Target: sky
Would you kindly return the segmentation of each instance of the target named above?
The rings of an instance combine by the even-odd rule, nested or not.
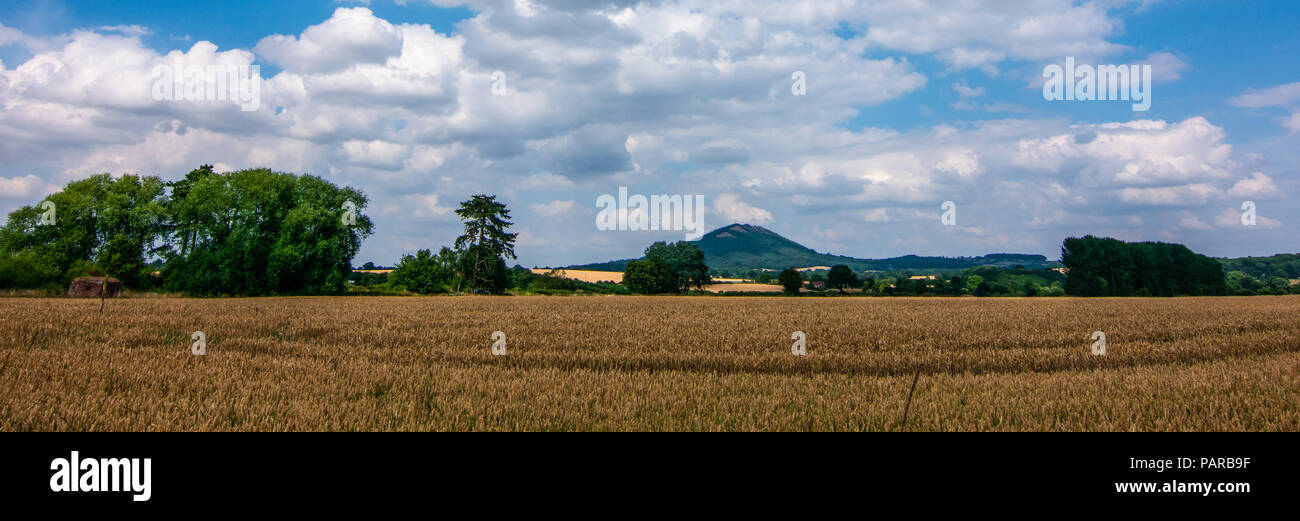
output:
[[[170,181],[205,163],[224,171],[258,167],[317,176],[364,191],[376,228],[353,263],[394,264],[401,255],[451,244],[462,227],[452,210],[475,193],[495,194],[511,208],[520,265],[559,266],[635,257],[651,242],[683,240],[684,231],[601,230],[597,198],[619,194],[703,196],[703,232],[735,222],[761,225],[819,251],[868,258],[919,255],[971,256],[997,252],[1038,253],[1057,260],[1062,238],[1089,234],[1133,241],[1179,242],[1208,255],[1234,257],[1299,251],[1300,179],[1300,5],[1290,1],[1096,0],[773,1],[497,0],[130,2],[35,0],[0,4],[0,214],[38,202],[71,181],[98,173],[155,175]],[[1133,66],[1150,71],[1149,110],[1137,111],[1132,100],[1045,99],[1045,71],[1068,60],[1080,66]],[[177,64],[209,70],[257,65],[261,80],[245,80],[244,100],[191,99],[159,89],[159,71]]]

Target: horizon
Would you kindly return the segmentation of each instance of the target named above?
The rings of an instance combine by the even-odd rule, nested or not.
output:
[[[449,244],[462,228],[452,209],[474,193],[495,194],[512,209],[520,265],[570,266],[636,257],[652,242],[682,240],[681,232],[601,229],[601,197],[619,193],[701,196],[703,223],[751,222],[819,252],[871,259],[910,255],[956,257],[1002,252],[1059,257],[1062,238],[1089,235],[1177,243],[1218,259],[1300,252],[1291,228],[1300,215],[1292,196],[1300,186],[1300,69],[1286,66],[1300,50],[1300,12],[1282,1],[1193,3],[1170,0],[1038,0],[1030,4],[918,2],[798,6],[644,2],[358,1],[159,5],[45,0],[0,8],[0,155],[0,213],[35,204],[70,181],[98,173],[155,175],[172,182],[203,163],[225,171],[259,167],[315,176],[365,192],[376,233],[365,241],[353,264],[394,265],[402,255]],[[261,71],[246,103],[184,100],[183,89],[156,89],[155,71],[177,63]],[[1132,74],[1131,89],[1114,89],[1103,79],[1118,67]],[[1062,73],[1091,85],[1091,91],[1058,81]],[[940,17],[960,9],[980,16]]]

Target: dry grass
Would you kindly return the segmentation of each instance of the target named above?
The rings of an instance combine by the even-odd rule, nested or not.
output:
[[[739,298],[711,297],[327,297],[200,300],[164,298],[110,300],[100,315],[98,299],[0,299],[0,430],[897,430],[912,374],[921,371],[906,430],[1300,430],[1300,296],[1279,297],[1151,299]],[[1107,332],[1108,356],[1091,356],[1089,335],[1096,329]],[[790,334],[797,329],[807,333],[809,356],[790,355]],[[507,332],[509,357],[490,356],[491,332]],[[208,336],[206,357],[190,355],[190,334],[200,329]]]

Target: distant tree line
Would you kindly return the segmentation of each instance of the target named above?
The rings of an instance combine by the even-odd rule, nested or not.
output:
[[[1300,284],[1292,284],[1300,279],[1300,254],[1280,254],[1269,257],[1252,257],[1222,260],[1226,273],[1226,282],[1229,294],[1242,295],[1300,293]]]
[[[1063,287],[1066,277],[1053,269],[1039,268],[983,266],[961,270],[936,270],[918,274],[907,270],[879,272],[854,272],[846,265],[835,265],[828,270],[812,270],[798,271],[790,268],[779,273],[777,281],[788,294],[798,293],[802,289],[815,296],[830,291],[840,294],[852,293],[867,296],[961,296],[966,295],[983,297],[1004,296],[1061,296],[1066,294]]]
[[[1228,292],[1222,264],[1218,260],[1195,253],[1183,245],[1155,242],[1129,243],[1114,239],[1086,236],[1081,238],[1068,238],[1063,242],[1061,261],[1069,271],[1065,289],[1068,294],[1079,296],[1165,296],[1188,295],[1223,295]]]

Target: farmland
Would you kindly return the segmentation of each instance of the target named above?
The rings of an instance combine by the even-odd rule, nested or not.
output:
[[[0,298],[0,430],[856,430],[1300,430],[1300,296],[1263,296],[1250,298],[1098,299],[603,297],[284,297],[249,299],[134,298],[109,300],[101,314],[98,300]],[[808,356],[791,356],[791,333],[806,332]],[[492,332],[505,332],[507,356],[492,356]],[[1091,332],[1106,333],[1107,355],[1093,356]],[[194,331],[205,332],[206,355],[191,355]],[[920,375],[906,424],[901,413],[914,376]]]

